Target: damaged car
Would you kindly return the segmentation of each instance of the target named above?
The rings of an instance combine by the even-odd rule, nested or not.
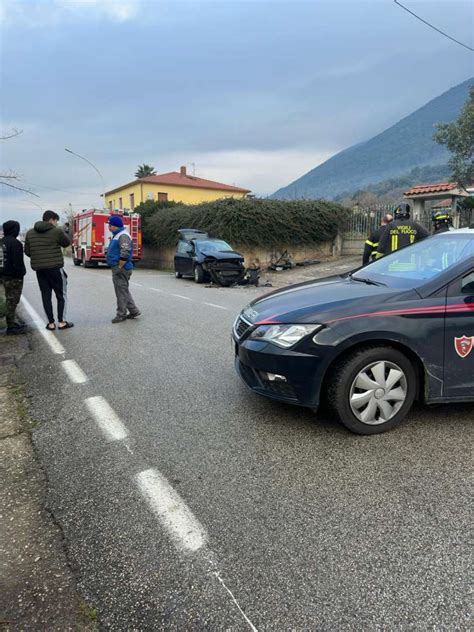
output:
[[[194,229],[180,229],[174,259],[175,275],[177,279],[186,276],[192,276],[196,283],[213,282],[222,286],[229,286],[239,282],[245,274],[244,257],[236,251],[224,240],[209,237],[208,233]]]

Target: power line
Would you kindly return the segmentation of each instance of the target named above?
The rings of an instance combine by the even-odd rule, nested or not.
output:
[[[41,185],[27,181],[24,181],[28,184],[34,187],[40,188],[47,189],[58,192],[69,193],[76,195],[89,195],[87,196],[97,195],[94,193],[76,192],[74,191],[59,189],[51,187],[45,185]]]
[[[457,40],[439,29],[416,14],[412,11],[403,5],[397,0],[394,0],[395,4],[396,4],[406,11],[425,24],[429,27],[451,40],[456,43],[472,52],[474,52],[473,48]]]

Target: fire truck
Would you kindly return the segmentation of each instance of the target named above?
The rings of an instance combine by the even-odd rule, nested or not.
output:
[[[131,213],[127,211],[117,210],[110,212],[104,209],[88,209],[73,215],[72,240],[72,255],[74,263],[77,267],[82,264],[86,267],[98,266],[99,262],[106,262],[106,254],[109,243],[113,235],[109,228],[108,221],[111,215],[121,215],[124,225],[131,236],[133,241],[133,261],[137,262],[141,259],[142,247],[141,216],[137,213]]]

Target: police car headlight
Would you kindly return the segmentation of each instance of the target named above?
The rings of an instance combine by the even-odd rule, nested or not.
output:
[[[310,325],[294,324],[282,325],[260,325],[252,332],[249,338],[267,341],[283,348],[290,348],[308,335],[313,334],[322,329],[323,325]]]

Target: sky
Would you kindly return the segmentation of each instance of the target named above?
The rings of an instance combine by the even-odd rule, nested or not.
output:
[[[50,208],[61,212],[101,206],[100,193],[133,180],[138,164],[152,164],[158,173],[177,171],[182,164],[197,176],[251,189],[255,195],[268,195],[354,143],[369,139],[432,99],[473,75],[473,53],[433,31],[389,0],[236,1],[86,0],[0,0],[0,137],[16,129],[22,134],[0,142],[0,172],[20,176],[14,183],[35,193],[39,197],[0,186],[0,221],[14,218],[29,226],[41,215],[41,211]],[[403,0],[404,5],[453,37],[474,48],[474,2],[449,0]],[[66,147],[90,160],[98,169],[105,184],[90,165],[65,151]]]

